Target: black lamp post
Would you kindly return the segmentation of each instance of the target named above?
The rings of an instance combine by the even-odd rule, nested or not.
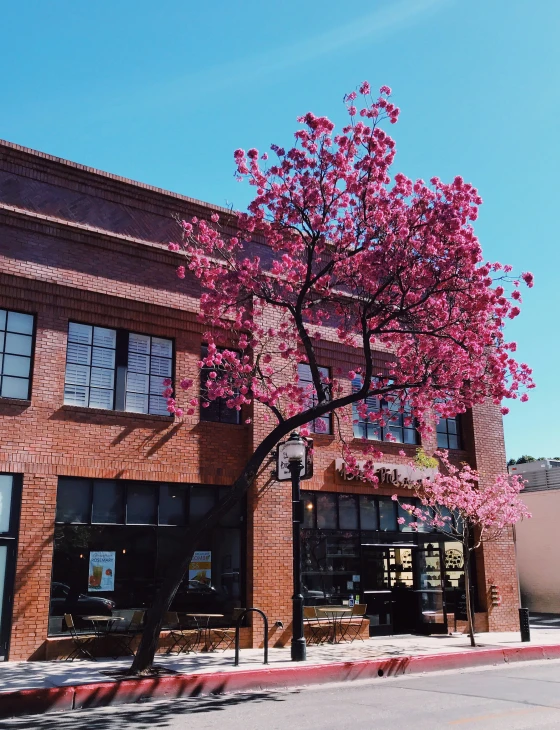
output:
[[[301,552],[300,531],[303,520],[303,505],[300,494],[300,487],[301,473],[305,466],[306,452],[307,445],[303,438],[294,432],[284,444],[284,455],[287,459],[291,477],[292,489],[293,554],[293,595],[292,599],[293,605],[292,630],[291,657],[292,661],[302,661],[306,659],[306,644],[304,635],[303,614],[303,601],[301,575]]]

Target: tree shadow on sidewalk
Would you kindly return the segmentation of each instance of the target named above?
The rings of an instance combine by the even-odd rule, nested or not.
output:
[[[262,702],[279,702],[298,692],[298,690],[277,692],[255,692],[147,702],[88,710],[78,710],[61,713],[53,713],[40,716],[36,715],[2,720],[2,728],[14,730],[150,730],[158,728],[163,730],[179,717],[202,713],[220,712],[237,705]]]

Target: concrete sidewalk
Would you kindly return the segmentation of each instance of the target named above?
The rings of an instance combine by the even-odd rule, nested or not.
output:
[[[147,700],[259,689],[295,686],[333,681],[342,681],[493,664],[505,662],[560,657],[560,634],[557,630],[532,626],[531,643],[521,643],[519,633],[486,633],[477,635],[477,647],[471,649],[467,635],[379,637],[347,644],[308,646],[307,662],[291,663],[289,648],[270,649],[268,666],[263,665],[263,650],[242,650],[240,667],[233,667],[234,652],[169,656],[157,656],[156,666],[170,670],[170,674],[155,678],[117,679],[110,674],[128,669],[131,659],[63,662],[7,662],[0,665],[0,718],[21,715]]]

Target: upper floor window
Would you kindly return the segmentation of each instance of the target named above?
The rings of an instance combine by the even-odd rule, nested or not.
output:
[[[400,400],[396,399],[390,402],[377,397],[366,398],[366,412],[359,412],[357,404],[352,404],[354,437],[409,444],[419,444],[419,435],[409,406],[405,405],[401,412]],[[352,387],[354,392],[360,389],[363,383],[359,377],[352,380]],[[382,414],[381,420],[374,419],[370,420],[369,413]]]
[[[200,380],[201,386],[201,399],[200,420],[204,421],[234,424],[239,424],[241,415],[240,411],[235,408],[227,407],[227,398],[218,398],[211,400],[208,397],[208,392],[206,387],[206,383],[213,368],[205,366],[201,368]],[[207,345],[203,345],[201,349],[201,359],[207,358],[208,353]]]
[[[312,408],[318,404],[318,400],[314,386],[310,366],[304,363],[298,363],[298,371],[299,383],[303,388],[307,388],[309,393],[306,408]],[[307,424],[312,432],[319,434],[332,434],[332,418],[330,413],[325,415],[314,419]],[[322,380],[328,380],[330,376],[328,368],[322,367],[318,368]]]
[[[31,359],[33,343],[34,323],[33,315],[0,309],[0,396],[7,398],[28,399],[30,394]]]
[[[173,340],[108,328],[69,322],[64,399],[65,404],[96,408],[160,415],[168,415],[166,399],[162,395],[165,388],[164,380],[173,378]]]
[[[453,417],[451,418],[440,418],[436,426],[438,448],[453,449],[458,449],[462,448],[462,442],[460,430],[460,423],[458,417]]]

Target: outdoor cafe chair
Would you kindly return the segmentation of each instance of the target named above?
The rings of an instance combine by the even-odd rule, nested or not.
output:
[[[97,661],[91,653],[88,648],[95,644],[97,637],[94,633],[86,634],[81,634],[77,632],[74,623],[73,616],[70,614],[64,614],[64,621],[67,628],[70,632],[74,645],[72,652],[67,656],[66,661],[72,661],[80,656],[90,660]]]
[[[169,631],[169,635],[172,642],[166,653],[171,654],[177,646],[177,653],[188,653],[196,650],[200,640],[201,633],[199,629],[184,628],[181,623],[177,612],[166,612],[164,627]]]
[[[137,610],[133,612],[129,625],[123,630],[108,631],[107,635],[115,644],[118,648],[124,652],[124,655],[135,655],[132,645],[138,633],[142,631],[145,613],[143,610]],[[113,658],[123,655],[119,653]]]
[[[305,625],[309,629],[306,643],[313,644],[319,644],[323,643],[328,639],[330,627],[330,622],[326,619],[320,619],[317,614],[314,606],[304,606],[303,610],[304,614]]]
[[[235,627],[231,628],[218,628],[209,626],[207,631],[208,639],[207,651],[213,651],[218,649],[225,651],[233,646],[235,639],[235,635],[236,631]],[[245,610],[244,608],[234,608],[232,612],[232,620],[235,625],[238,619]]]
[[[361,634],[361,630],[365,621],[365,616],[367,608],[367,604],[355,604],[352,612],[350,616],[341,618],[339,623],[340,627],[341,635],[340,637],[342,641],[347,641],[352,642],[356,639],[364,640]]]

